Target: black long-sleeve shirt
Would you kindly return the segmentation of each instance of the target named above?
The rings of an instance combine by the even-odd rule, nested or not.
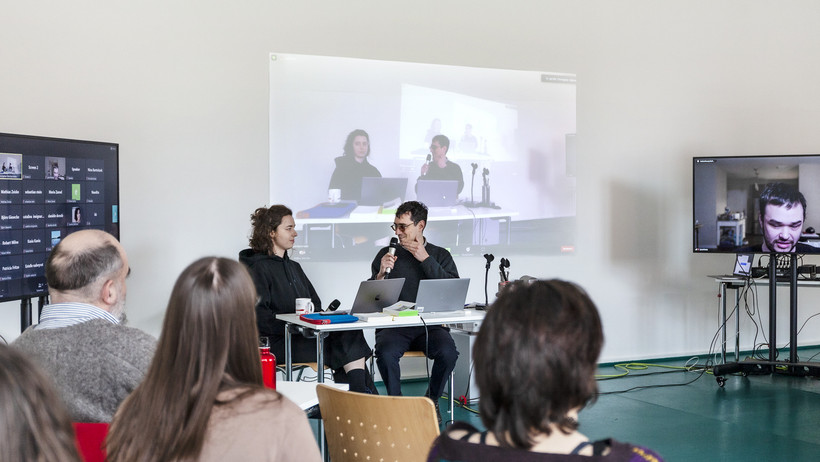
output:
[[[436,279],[459,278],[457,267],[449,251],[425,241],[425,248],[430,256],[420,263],[411,253],[398,245],[396,249],[397,259],[392,270],[386,277],[391,279],[400,278],[406,278],[400,296],[401,301],[415,302],[420,280],[425,279]],[[371,279],[374,279],[379,272],[382,257],[388,252],[389,247],[385,247],[378,252],[371,265]]]

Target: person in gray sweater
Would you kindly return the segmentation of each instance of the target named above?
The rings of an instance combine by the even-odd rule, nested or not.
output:
[[[119,405],[141,381],[152,359],[156,345],[155,338],[137,329],[125,326],[126,278],[130,271],[126,254],[123,248],[112,235],[98,230],[82,230],[69,235],[54,247],[46,263],[46,275],[51,303],[43,308],[39,323],[28,328],[11,345],[29,356],[54,380],[74,422],[110,422]]]

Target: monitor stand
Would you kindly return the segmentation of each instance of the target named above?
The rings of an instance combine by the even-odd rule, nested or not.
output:
[[[776,293],[777,279],[776,270],[778,254],[771,252],[768,266],[769,278],[769,360],[748,360],[715,365],[712,370],[718,384],[723,387],[726,381],[725,375],[739,372],[744,376],[752,374],[758,375],[775,373],[796,376],[805,376],[820,377],[820,363],[798,362],[797,355],[797,287],[798,265],[796,254],[790,254],[790,273],[789,277],[790,297],[790,328],[789,357],[788,361],[777,361],[776,334]]]

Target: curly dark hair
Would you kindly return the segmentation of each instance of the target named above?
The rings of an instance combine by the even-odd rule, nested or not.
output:
[[[426,205],[417,201],[408,201],[401,204],[397,209],[395,217],[399,218],[408,213],[410,213],[412,222],[417,225],[421,221],[427,222],[428,213],[428,209]]]
[[[578,422],[569,415],[570,411],[581,408],[593,400],[598,392],[595,377],[596,363],[603,344],[603,332],[597,308],[582,288],[573,283],[559,280],[539,280],[531,283],[517,281],[502,292],[490,308],[478,334],[473,350],[476,382],[481,392],[479,407],[482,421],[502,446],[529,450],[534,443],[533,436],[540,433],[549,435],[551,423],[566,434],[578,429]]]
[[[292,210],[283,205],[274,205],[268,208],[262,207],[255,210],[251,216],[251,221],[253,228],[251,236],[249,240],[249,246],[256,252],[264,253],[270,255],[274,254],[274,247],[271,235],[282,222],[284,217],[293,215]]]

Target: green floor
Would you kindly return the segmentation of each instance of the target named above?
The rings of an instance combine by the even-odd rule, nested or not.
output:
[[[600,395],[596,402],[582,411],[579,418],[581,432],[593,439],[609,437],[650,447],[660,453],[668,461],[801,461],[820,460],[820,379],[780,375],[746,376],[728,376],[725,386],[721,388],[712,374],[657,367],[643,370],[632,370],[624,377],[599,380]],[[426,389],[426,380],[413,380],[402,383],[404,395],[423,395]],[[456,407],[455,420],[467,421],[483,429],[479,414]],[[622,375],[623,371],[606,364],[599,369],[600,376]],[[684,360],[651,361],[662,366],[679,367],[685,364]],[[820,349],[800,350],[800,358],[809,358]],[[444,419],[448,420],[448,402],[443,399],[440,404]],[[633,387],[647,387],[626,392]]]

